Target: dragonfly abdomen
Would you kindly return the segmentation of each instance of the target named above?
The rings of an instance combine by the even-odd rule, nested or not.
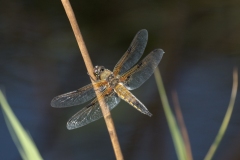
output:
[[[119,83],[114,89],[115,91],[121,99],[127,102],[131,105],[136,109],[142,113],[147,115],[151,117],[152,115],[144,105],[144,104],[141,103],[128,89],[123,86],[123,84]]]

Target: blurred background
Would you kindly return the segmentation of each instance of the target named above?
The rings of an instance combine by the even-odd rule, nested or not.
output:
[[[156,48],[162,48],[165,52],[162,61],[159,65],[170,102],[172,106],[172,91],[177,92],[190,140],[194,159],[199,160],[204,158],[218,131],[223,119],[229,103],[232,87],[232,74],[234,66],[240,66],[240,3],[236,0],[226,1],[222,0],[214,1],[201,0],[193,1],[152,1],[136,0],[123,2],[119,1],[86,1],[71,0],[71,3],[94,65],[102,65],[111,70],[127,49],[136,33],[141,29],[146,28],[150,34],[144,56]],[[44,159],[48,160],[83,159],[98,159],[111,160],[115,158],[104,120],[102,119],[81,128],[70,131],[66,130],[66,121],[85,105],[62,109],[55,109],[50,106],[51,99],[56,96],[79,88],[91,82],[90,81],[73,33],[62,5],[61,1],[11,0],[13,1],[2,1],[0,8],[0,87],[4,92],[12,109],[24,127],[31,135]],[[113,117],[123,154],[126,159],[137,160],[156,159],[173,160],[177,158],[155,82],[153,76],[138,89],[131,92],[142,101],[153,115],[151,118],[140,113],[128,104],[122,101],[112,112]],[[240,96],[238,95],[228,129],[213,159],[240,159]],[[9,133],[2,114],[0,114],[0,159],[7,160],[22,159]]]

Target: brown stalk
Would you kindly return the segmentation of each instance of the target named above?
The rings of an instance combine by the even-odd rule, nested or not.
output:
[[[95,79],[96,80],[95,76],[93,74],[93,66],[89,55],[85,44],[78,25],[73,11],[70,3],[69,0],[61,0],[64,8],[73,30],[75,36],[82,55],[84,61],[88,72],[93,79],[94,77],[94,80],[91,79],[91,80],[93,84]],[[115,129],[115,128],[109,109],[106,105],[104,101],[100,101],[100,93],[98,89],[94,87],[96,94],[100,104],[100,107],[102,111],[104,119],[106,123],[107,127],[111,140],[115,154],[117,160],[122,160],[124,159],[122,154],[118,139]]]
[[[180,106],[177,93],[176,91],[172,91],[172,97],[175,111],[178,124],[179,124],[180,130],[183,137],[184,142],[187,154],[187,158],[188,160],[192,160],[193,159],[192,154],[190,142],[188,134],[184,121]]]

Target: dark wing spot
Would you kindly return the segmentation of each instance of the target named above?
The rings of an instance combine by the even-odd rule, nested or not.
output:
[[[92,104],[87,106],[85,107],[87,108],[92,107],[95,103]]]
[[[133,46],[129,47],[127,51],[130,52],[131,52],[132,48],[132,47]]]
[[[142,66],[142,62],[140,62],[137,66],[137,68],[140,68]]]

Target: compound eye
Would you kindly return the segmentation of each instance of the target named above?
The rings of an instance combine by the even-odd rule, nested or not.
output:
[[[98,66],[95,66],[94,69],[94,73],[97,74],[98,72]]]
[[[104,67],[101,67],[100,72],[103,72],[104,71]]]

